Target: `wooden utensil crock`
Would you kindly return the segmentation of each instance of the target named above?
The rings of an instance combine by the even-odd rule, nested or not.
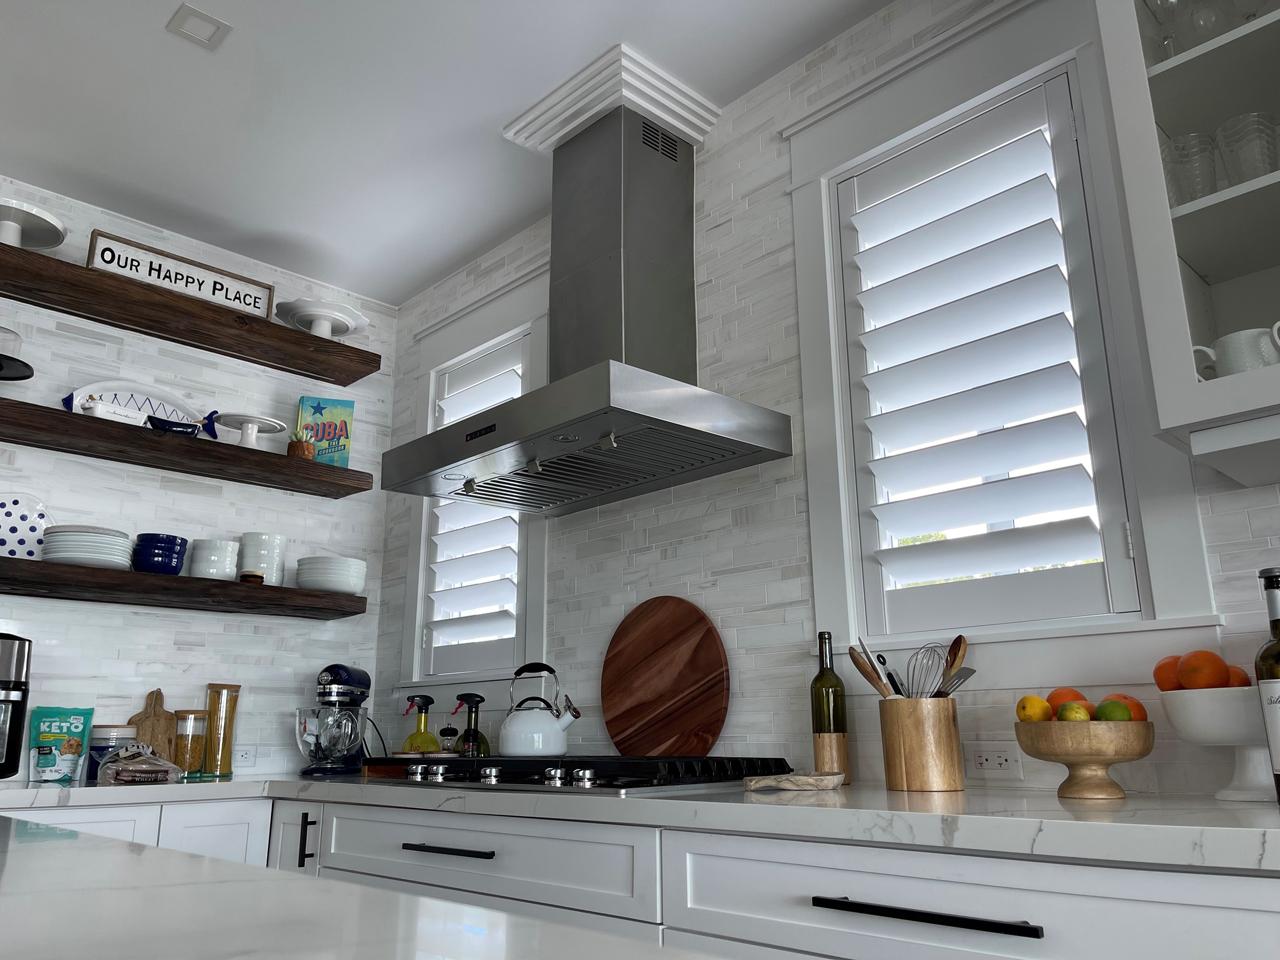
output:
[[[955,700],[949,697],[880,699],[879,712],[887,789],[898,791],[923,791],[928,792],[959,791],[964,789],[964,767]]]

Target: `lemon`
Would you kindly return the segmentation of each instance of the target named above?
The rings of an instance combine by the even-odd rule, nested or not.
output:
[[[1021,698],[1016,705],[1016,716],[1019,721],[1028,722],[1038,722],[1051,720],[1053,715],[1052,707],[1045,699],[1034,695],[1028,695]]]
[[[1091,718],[1088,708],[1082,703],[1077,701],[1073,701],[1064,704],[1059,708],[1058,717],[1058,721],[1089,721]]]
[[[1102,721],[1132,721],[1132,712],[1128,705],[1120,701],[1104,701],[1097,707],[1097,720]]]

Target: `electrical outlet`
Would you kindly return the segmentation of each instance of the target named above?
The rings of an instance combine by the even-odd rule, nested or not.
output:
[[[256,765],[257,746],[235,747],[233,753],[233,767],[246,768],[250,768]]]
[[[1022,780],[1024,776],[1020,753],[1015,741],[994,741],[992,742],[971,742],[966,745],[966,766],[968,775],[977,779],[992,780]]]

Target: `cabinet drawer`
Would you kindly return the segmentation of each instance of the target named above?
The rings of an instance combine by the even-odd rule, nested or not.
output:
[[[1280,935],[1274,879],[1149,871],[977,857],[830,844],[665,831],[663,835],[663,917],[670,928],[856,960],[955,960],[976,956],[1038,959],[1089,956],[1102,948],[1129,958],[1243,956]]]
[[[658,922],[658,831],[646,828],[343,805],[325,805],[321,866],[517,899],[651,922]]]
[[[157,844],[161,814],[160,804],[134,805],[78,807],[30,808],[0,811],[3,815],[16,819],[60,826],[86,833],[153,846]]]

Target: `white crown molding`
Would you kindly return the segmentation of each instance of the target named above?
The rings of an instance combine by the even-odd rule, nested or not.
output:
[[[504,127],[503,136],[518,145],[537,152],[549,152],[606,113],[624,105],[649,118],[694,144],[699,144],[720,116],[720,108],[621,42],[558,86],[550,93]]]

